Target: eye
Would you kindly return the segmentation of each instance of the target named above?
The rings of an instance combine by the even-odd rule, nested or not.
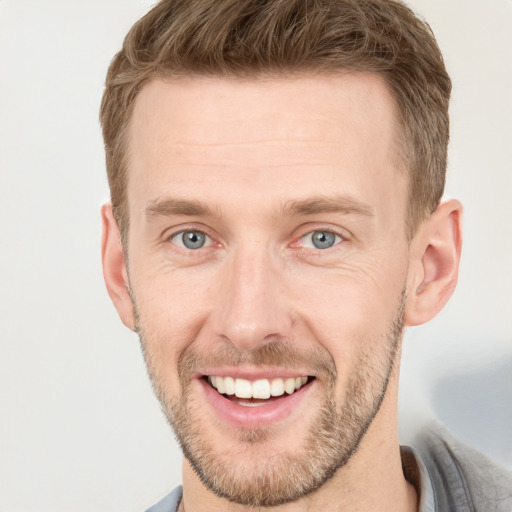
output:
[[[211,239],[206,234],[199,231],[187,230],[175,234],[171,239],[172,243],[182,248],[192,250],[196,250],[211,245]]]
[[[342,237],[334,233],[327,231],[314,231],[307,234],[301,238],[301,242],[303,247],[309,248],[320,249],[328,249],[336,245],[342,241]]]

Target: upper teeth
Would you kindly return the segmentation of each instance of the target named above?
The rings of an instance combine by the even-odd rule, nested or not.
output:
[[[306,376],[285,379],[277,378],[270,380],[266,379],[262,379],[251,382],[249,380],[230,377],[214,376],[209,376],[208,380],[212,386],[216,388],[221,394],[234,395],[239,398],[249,398],[266,399],[272,396],[280,396],[285,393],[290,394],[299,389],[308,381]]]

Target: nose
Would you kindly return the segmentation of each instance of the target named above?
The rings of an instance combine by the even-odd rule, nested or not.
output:
[[[241,250],[229,258],[224,269],[224,278],[219,285],[219,300],[217,310],[215,314],[215,327],[217,335],[227,339],[241,351],[249,351],[266,344],[275,339],[289,336],[292,323],[291,312],[286,298],[283,274],[275,260],[268,251],[254,244],[246,250]]]

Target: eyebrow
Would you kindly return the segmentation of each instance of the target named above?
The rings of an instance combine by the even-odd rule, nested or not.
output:
[[[208,205],[200,201],[192,200],[180,200],[169,198],[161,200],[155,200],[150,202],[146,208],[146,217],[149,219],[160,216],[174,216],[178,215],[189,216],[204,216],[219,217],[219,215],[212,211]]]
[[[284,203],[282,207],[282,216],[292,216],[311,215],[324,213],[355,214],[370,217],[374,216],[374,211],[371,207],[360,202],[348,196],[337,196],[331,197],[319,196],[302,200],[291,200]]]
[[[337,213],[346,215],[355,214],[370,217],[374,215],[372,208],[348,196],[339,196],[329,197],[319,196],[302,200],[290,200],[283,203],[280,210],[280,215],[284,217],[302,216],[326,213]],[[151,201],[146,208],[146,216],[149,220],[155,217],[162,216],[207,216],[216,218],[220,218],[220,214],[214,211],[206,204],[200,201],[192,200],[181,200],[170,198]]]

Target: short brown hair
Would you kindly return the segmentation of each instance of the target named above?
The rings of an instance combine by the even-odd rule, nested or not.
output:
[[[334,74],[346,70],[378,73],[383,76],[395,99],[403,132],[401,156],[410,173],[407,224],[407,236],[412,236],[420,223],[437,208],[444,189],[449,131],[448,106],[452,84],[445,68],[442,56],[430,27],[403,4],[394,0],[162,0],[134,25],[126,36],[122,49],[114,58],[109,68],[100,113],[106,152],[106,165],[114,213],[123,237],[127,234],[128,223],[126,189],[127,173],[127,131],[137,94],[148,81],[155,78],[173,79],[188,75],[254,77],[315,72]]]

